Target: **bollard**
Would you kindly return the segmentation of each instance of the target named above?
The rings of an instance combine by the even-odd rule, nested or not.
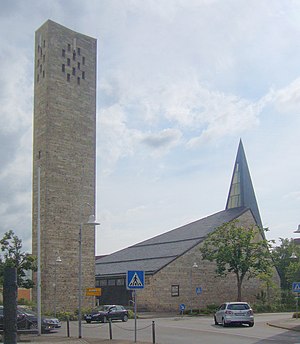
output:
[[[109,320],[109,335],[111,341],[112,339],[112,323],[110,318]]]
[[[17,344],[17,269],[14,267],[5,267],[4,271],[3,294],[3,299],[4,313],[3,326],[4,330],[3,334],[4,344]]]
[[[155,321],[152,321],[152,343],[155,344]]]
[[[69,317],[67,317],[67,337],[70,337],[70,326]]]

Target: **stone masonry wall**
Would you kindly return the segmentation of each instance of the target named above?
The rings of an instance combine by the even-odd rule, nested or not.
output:
[[[143,307],[152,311],[179,311],[179,304],[185,304],[187,309],[195,309],[204,308],[210,304],[220,304],[226,301],[235,301],[237,298],[237,292],[236,279],[235,275],[228,275],[226,278],[216,277],[215,270],[215,263],[202,260],[201,254],[199,249],[202,244],[199,244],[154,275],[146,279],[145,289],[138,292],[138,297],[139,307]],[[242,292],[243,300],[252,303],[256,301],[255,295],[261,290],[261,282],[257,279],[244,280]],[[251,212],[247,211],[239,219],[241,225],[249,226],[255,223]],[[179,285],[179,296],[171,296],[171,285]],[[274,268],[274,281],[279,286],[279,276]],[[196,295],[196,287],[201,287],[203,292],[199,295]],[[198,266],[198,268],[193,268],[194,261]]]
[[[41,257],[41,287],[43,311],[66,310],[74,311],[78,304],[79,231],[80,223],[86,223],[89,215],[94,214],[95,206],[96,108],[96,39],[77,33],[49,20],[37,30],[35,37],[34,116],[33,173],[33,225],[32,248],[33,254],[37,256],[37,216],[38,202],[37,193],[38,187],[37,172],[40,165],[41,177],[40,181]],[[82,236],[82,251],[83,291],[87,287],[94,287],[95,232],[93,227],[83,225]],[[92,305],[94,300],[83,296],[83,308]],[[37,293],[34,289],[33,297],[34,301]],[[59,255],[61,262],[55,262]]]

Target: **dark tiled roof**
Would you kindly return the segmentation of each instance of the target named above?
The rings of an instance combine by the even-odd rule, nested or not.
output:
[[[129,270],[142,270],[146,273],[154,273],[201,242],[208,234],[224,223],[231,221],[239,216],[248,209],[244,207],[224,210],[204,218],[162,234],[102,258],[96,261],[96,276],[113,276],[124,275]]]

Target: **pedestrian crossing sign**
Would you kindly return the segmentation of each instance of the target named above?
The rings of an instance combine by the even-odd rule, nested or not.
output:
[[[132,271],[127,271],[127,289],[143,289],[144,287],[144,271],[140,271],[130,270]]]
[[[293,292],[297,292],[300,293],[300,282],[293,282],[292,286],[292,290]]]

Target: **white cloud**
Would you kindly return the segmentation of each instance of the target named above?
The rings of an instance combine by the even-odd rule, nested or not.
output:
[[[135,144],[140,137],[139,131],[134,129],[129,129],[126,124],[126,118],[120,105],[116,104],[102,110],[99,115],[98,133],[98,145],[101,149],[101,154],[98,153],[99,157],[104,163],[102,167],[104,174],[110,173],[119,159],[132,155],[134,151]]]
[[[179,130],[170,128],[166,128],[168,129],[164,129],[158,133],[146,133],[142,139],[142,143],[146,144],[150,148],[154,149],[154,154],[159,156],[166,153],[167,152],[172,148],[178,145],[182,136],[182,134]]]
[[[273,99],[276,110],[281,113],[289,115],[296,115],[300,116],[300,77],[299,77],[288,85],[288,86],[284,88],[279,90],[273,94]]]
[[[227,161],[233,158],[238,140],[241,135],[250,158],[249,163],[256,172],[255,188],[259,190],[269,227],[275,224],[276,230],[297,222],[299,185],[295,185],[298,177],[299,165],[296,158],[299,154],[298,144],[300,96],[299,65],[300,51],[297,43],[300,39],[300,3],[293,1],[245,1],[235,0],[228,2],[220,0],[131,0],[89,1],[83,5],[79,0],[69,0],[67,11],[62,11],[63,5],[60,0],[46,1],[29,0],[4,2],[1,10],[0,93],[0,155],[1,159],[0,178],[0,209],[2,218],[7,225],[13,210],[19,215],[15,225],[29,240],[31,223],[31,176],[33,84],[33,49],[34,31],[49,18],[69,28],[98,38],[98,127],[97,133],[98,175],[102,178],[97,184],[102,221],[107,229],[104,239],[108,249],[116,249],[125,244],[132,227],[138,239],[163,229],[205,215],[219,202],[220,192],[216,191],[213,197],[209,184],[221,186],[224,182],[224,173],[230,175],[232,165]],[[275,198],[284,211],[272,203]]]

